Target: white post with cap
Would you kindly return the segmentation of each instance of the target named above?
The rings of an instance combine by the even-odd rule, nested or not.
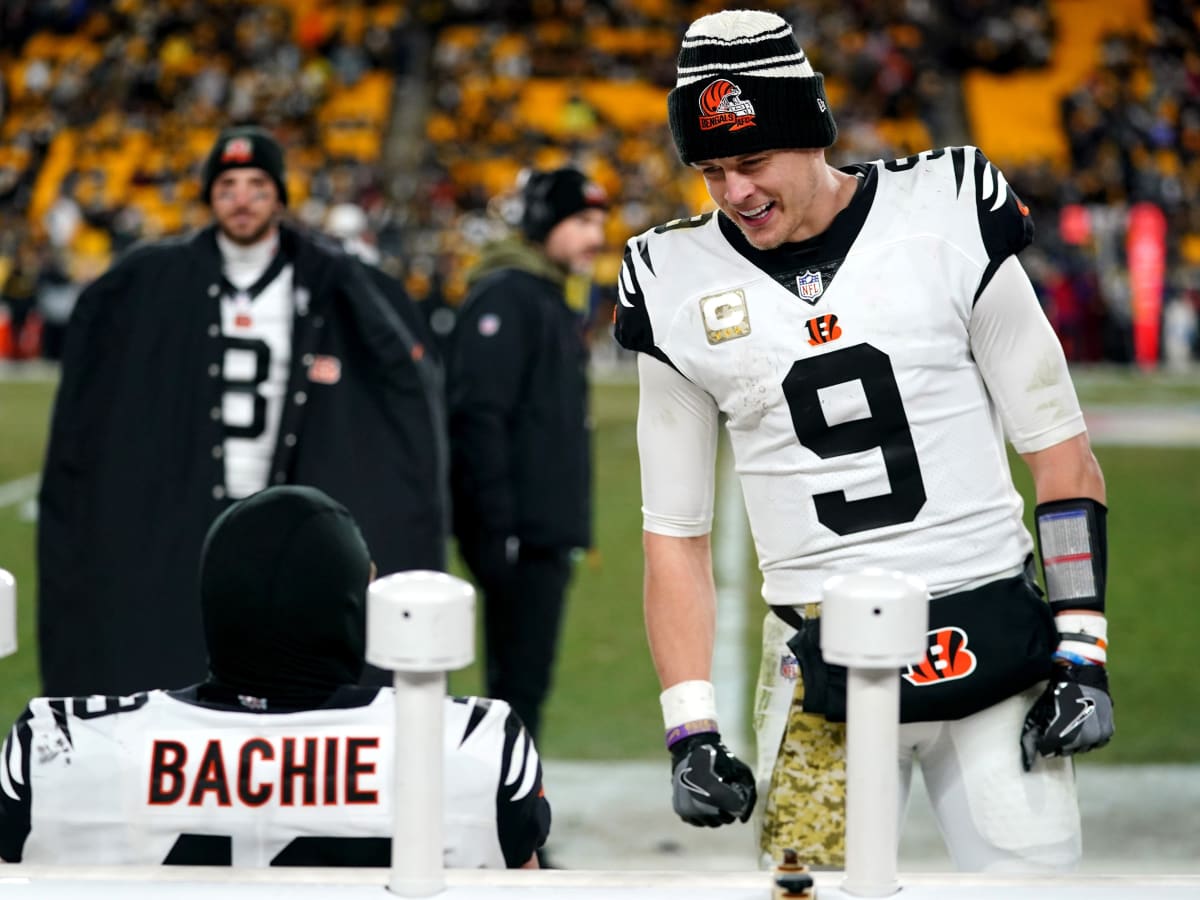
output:
[[[0,658],[15,654],[18,648],[16,598],[16,584],[14,576],[6,570],[0,568]]]
[[[474,659],[475,589],[466,581],[442,572],[416,571],[392,574],[370,584],[367,601],[367,661],[394,672],[395,698],[392,865],[387,888],[401,897],[427,897],[445,890],[443,807],[443,742],[446,671],[468,666]]]
[[[895,571],[869,569],[864,572],[833,576],[824,583],[821,617],[821,651],[826,661],[848,668],[846,762],[846,866],[843,890],[856,896],[879,897],[898,892],[897,869],[899,814],[899,775],[896,760],[899,725],[900,686],[899,669],[924,657],[927,645],[929,591],[921,580]]]

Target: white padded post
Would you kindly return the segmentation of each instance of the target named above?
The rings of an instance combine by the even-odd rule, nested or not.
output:
[[[4,569],[0,569],[0,658],[15,654],[18,648],[17,633],[16,590],[15,580],[11,573]]]
[[[445,890],[443,808],[443,708],[446,691],[446,671],[467,666],[474,660],[474,588],[466,581],[442,572],[416,571],[393,574],[374,581],[368,589],[366,658],[375,665],[395,672],[395,727],[392,865],[388,882],[389,890],[402,897],[427,897]]]
[[[897,669],[921,659],[926,653],[928,622],[928,592],[922,580],[897,572],[873,569],[858,573],[835,576],[824,582],[821,618],[821,650],[826,661],[848,667],[847,707],[846,868],[843,890],[858,897],[890,896],[900,890],[897,875],[899,792],[896,750],[898,741],[900,682]]]

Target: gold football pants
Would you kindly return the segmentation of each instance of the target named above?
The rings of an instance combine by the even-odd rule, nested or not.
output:
[[[762,660],[756,702],[755,727],[759,746],[758,761],[762,810],[759,843],[763,865],[776,865],[787,847],[797,850],[799,861],[812,867],[843,868],[845,852],[845,723],[829,723],[822,716],[802,712],[803,685],[799,670],[785,642],[795,632],[771,613],[764,620]]]

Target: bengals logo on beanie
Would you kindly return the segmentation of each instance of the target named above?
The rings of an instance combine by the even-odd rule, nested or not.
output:
[[[668,96],[668,116],[676,148],[684,164],[775,149],[830,147],[836,139],[837,129],[825,95],[823,76],[815,72],[793,36],[791,27],[775,13],[746,10],[731,10],[700,17],[687,29],[679,52],[677,84]]]
[[[211,191],[216,178],[224,171],[236,168],[259,168],[266,172],[276,185],[281,202],[286,206],[288,201],[283,150],[277,141],[264,129],[254,126],[239,126],[223,130],[204,162],[202,173],[202,187],[201,196],[205,203],[211,203]]]
[[[719,78],[708,85],[701,93],[699,99],[700,114],[699,121],[699,128],[705,131],[728,125],[730,132],[755,125],[753,104],[749,101],[741,99],[741,88],[727,79]]]

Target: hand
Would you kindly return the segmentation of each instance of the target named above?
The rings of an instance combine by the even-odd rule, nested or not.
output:
[[[672,758],[673,808],[683,821],[695,826],[717,827],[731,823],[736,819],[746,822],[754,809],[756,798],[755,781],[750,768],[736,757],[722,744],[718,732],[707,732],[688,736],[671,747]]]
[[[519,557],[520,541],[516,536],[496,535],[487,535],[477,542],[476,556],[478,569],[477,576],[492,584],[506,584]]]
[[[1057,671],[1044,692],[1027,714],[1020,741],[1023,768],[1030,772],[1038,754],[1048,757],[1081,753],[1104,746],[1114,734],[1113,707],[1104,665],[1056,665]]]

